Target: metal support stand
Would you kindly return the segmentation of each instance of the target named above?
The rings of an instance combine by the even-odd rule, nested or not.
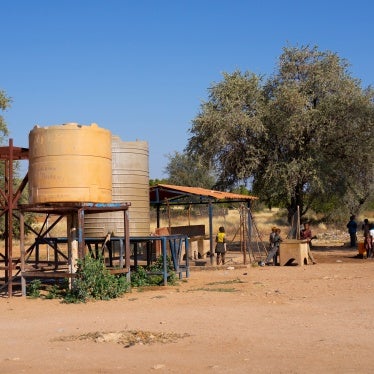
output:
[[[86,241],[84,235],[84,218],[86,214],[114,211],[124,211],[124,227],[125,237],[121,239],[120,250],[121,258],[119,268],[115,269],[115,273],[130,273],[130,248],[128,210],[130,203],[112,203],[106,204],[84,203],[57,203],[53,204],[36,204],[20,205],[20,211],[23,223],[23,214],[26,212],[43,213],[48,215],[53,214],[59,216],[59,221],[64,215],[67,219],[67,238],[47,238],[46,236],[53,225],[46,230],[40,232],[33,245],[26,251],[24,249],[24,237],[21,235],[21,262],[23,263],[21,271],[21,283],[26,285],[26,278],[40,276],[53,278],[60,277],[72,278],[76,271],[76,260],[85,258],[86,251]],[[68,271],[56,271],[51,272],[33,271],[27,271],[25,267],[26,260],[26,254],[31,254],[34,249],[36,250],[36,261],[38,261],[39,244],[47,241],[55,244],[55,255],[59,252],[57,245],[59,243],[66,243],[68,247]],[[22,287],[22,295],[26,295],[25,287]],[[55,257],[55,266],[58,263]],[[101,240],[104,242],[105,238]]]
[[[4,184],[0,188],[0,216],[4,215],[5,219],[4,244],[5,249],[4,253],[0,253],[0,270],[4,270],[4,285],[0,286],[0,290],[7,289],[7,296],[12,298],[14,277],[13,271],[17,268],[18,261],[13,259],[13,221],[14,217],[17,217],[17,205],[22,192],[26,186],[28,181],[28,177],[27,173],[15,191],[14,186],[14,162],[20,160],[28,160],[29,151],[27,148],[13,147],[13,139],[9,139],[9,146],[5,147],[0,147],[0,158],[4,163]]]

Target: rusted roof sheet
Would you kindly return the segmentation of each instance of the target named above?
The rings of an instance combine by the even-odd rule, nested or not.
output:
[[[258,199],[258,197],[227,192],[221,191],[211,190],[198,187],[179,186],[175,185],[159,184],[150,188],[150,199],[151,203],[161,202],[166,199],[171,200],[180,198],[186,196],[193,195],[208,198],[212,198],[218,200],[253,200]]]

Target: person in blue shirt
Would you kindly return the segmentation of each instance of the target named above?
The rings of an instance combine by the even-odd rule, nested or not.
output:
[[[357,233],[357,224],[355,220],[355,215],[351,215],[350,218],[349,222],[347,224],[348,231],[350,236],[350,247],[356,247]]]

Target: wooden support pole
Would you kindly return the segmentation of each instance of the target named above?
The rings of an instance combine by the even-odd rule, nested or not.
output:
[[[124,213],[124,222],[125,228],[124,226],[125,232],[124,230],[125,236],[124,240],[125,240],[124,246],[125,252],[125,263],[126,269],[128,276],[129,279],[130,275],[130,243],[129,224],[129,215],[128,210],[125,210]]]
[[[77,214],[72,213],[67,216],[67,230],[68,238],[67,236],[68,246],[68,258],[69,274],[75,274],[77,270],[78,251],[77,228]],[[69,278],[69,286],[72,286],[71,278]]]
[[[214,263],[214,253],[213,234],[213,208],[212,203],[213,202],[209,201],[208,209],[209,219],[209,228],[210,246],[210,262],[212,266]]]
[[[22,296],[26,296],[26,280],[24,276],[25,268],[25,255],[24,234],[24,213],[20,211],[20,244],[21,274],[21,290]]]

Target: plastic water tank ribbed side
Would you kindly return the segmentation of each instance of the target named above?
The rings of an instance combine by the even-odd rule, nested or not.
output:
[[[148,143],[145,141],[123,141],[117,136],[112,136],[112,202],[130,202],[131,205],[128,211],[129,215],[129,226],[130,236],[149,236],[150,232],[150,213],[149,190],[149,154]],[[109,213],[90,214],[85,219],[85,237],[100,237],[104,236],[109,232],[117,236],[124,236],[124,221],[122,212],[107,212]]]
[[[69,124],[40,127],[36,126],[29,134],[29,202],[35,204],[39,203],[80,202],[109,203],[112,197],[112,187],[111,132],[94,124],[87,126],[70,123]]]

